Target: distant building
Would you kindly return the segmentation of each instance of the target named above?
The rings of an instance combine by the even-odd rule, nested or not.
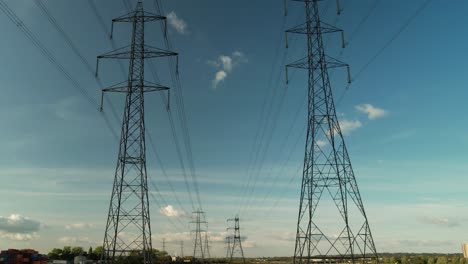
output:
[[[49,263],[54,264],[72,264],[71,261],[65,260],[53,260]]]
[[[463,250],[464,257],[468,259],[468,243],[464,243],[462,246],[462,250]]]

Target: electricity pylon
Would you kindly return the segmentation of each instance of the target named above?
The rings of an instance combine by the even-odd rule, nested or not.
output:
[[[302,34],[307,37],[307,52],[306,56],[286,66],[308,70],[308,107],[307,132],[300,201],[298,217],[294,258],[294,263],[329,262],[349,262],[353,263],[378,261],[378,257],[362,201],[355,178],[346,146],[336,113],[329,76],[328,69],[343,66],[348,67],[348,82],[350,82],[348,65],[330,57],[325,54],[322,34],[343,31],[331,25],[322,22],[319,15],[319,0],[297,0],[305,3],[306,22],[285,32]],[[332,206],[338,209],[333,211]]]
[[[205,258],[209,258],[208,259],[212,256],[210,256],[210,251],[208,232],[208,227],[207,225],[207,230],[205,232],[205,238],[204,236],[205,241],[203,242],[205,242],[204,249],[205,250],[204,254]]]
[[[180,241],[180,251],[181,249],[180,257],[183,258],[184,256],[184,241]]]
[[[230,263],[234,262],[233,261],[234,255],[236,253],[240,253],[240,256],[242,259],[243,264],[245,264],[245,261],[244,254],[241,242],[240,227],[240,221],[238,215],[236,215],[234,219],[228,219],[227,222],[234,221],[234,227],[230,227],[226,228],[229,230],[233,230],[232,241],[233,239],[232,243],[230,255]]]
[[[129,71],[127,80],[103,90],[103,94],[107,92],[120,92],[126,95],[118,157],[104,238],[102,261],[106,263],[115,263],[121,260],[125,260],[131,254],[137,252],[144,264],[153,264],[152,253],[151,228],[148,195],[146,160],[144,102],[144,93],[156,91],[168,90],[170,88],[157,84],[144,81],[145,59],[172,56],[177,56],[177,53],[156,48],[145,45],[145,22],[166,20],[164,16],[148,13],[143,10],[143,2],[139,0],[134,11],[112,20],[112,29],[115,22],[128,22],[132,24],[132,36],[130,45],[102,55],[98,56],[96,75],[98,71],[99,59],[129,59]]]
[[[205,257],[204,252],[202,240],[202,233],[206,231],[206,230],[201,229],[201,225],[208,223],[205,221],[201,219],[204,219],[204,212],[198,210],[192,213],[192,217],[196,219],[195,220],[190,222],[190,223],[195,224],[195,230],[192,231],[195,232],[194,245],[193,260],[199,259],[204,260]]]
[[[226,246],[226,250],[227,248],[226,255],[226,259],[230,258],[231,252],[231,244],[232,236],[226,236],[226,242],[225,240]]]

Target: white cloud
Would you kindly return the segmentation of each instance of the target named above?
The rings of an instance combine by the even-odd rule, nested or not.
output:
[[[354,107],[361,112],[367,115],[370,120],[373,120],[384,117],[385,116],[388,114],[388,111],[375,107],[370,104],[361,104]]]
[[[92,228],[93,226],[92,224],[82,223],[75,223],[67,225],[64,227],[68,230],[75,229],[85,229]]]
[[[357,129],[361,127],[362,127],[362,123],[358,120],[351,120],[343,119],[339,121],[340,129],[341,127],[341,132],[344,134],[348,134]]]
[[[0,238],[3,238],[11,240],[20,241],[26,241],[35,239],[39,238],[39,234],[35,233],[45,226],[38,221],[33,220],[18,214],[12,214],[6,217],[0,216]]]
[[[167,242],[175,242],[191,240],[193,239],[192,234],[189,232],[180,232],[176,233],[166,233],[162,234],[154,235],[152,237],[154,241],[160,241],[164,238]]]
[[[225,71],[221,70],[217,72],[214,79],[212,80],[212,84],[213,88],[217,88],[217,87],[221,81],[222,82],[227,76],[227,73]]]
[[[323,147],[327,145],[329,143],[327,141],[323,140],[317,140],[316,143],[319,147]]]
[[[25,234],[21,233],[8,233],[1,231],[0,232],[0,238],[3,238],[16,241],[27,241],[37,239],[39,238],[39,235],[36,233]]]
[[[247,241],[243,241],[242,244],[243,248],[256,248],[257,246],[257,245],[256,241],[246,240]]]
[[[460,222],[456,221],[452,219],[442,217],[438,218],[430,217],[419,217],[419,222],[426,224],[437,225],[435,226],[446,227],[455,227],[460,226]]]
[[[186,22],[178,17],[174,11],[171,11],[167,16],[167,20],[170,26],[172,26],[178,33],[182,34],[186,34],[187,32],[187,26]]]
[[[225,55],[219,55],[216,61],[209,60],[208,63],[218,69],[212,82],[212,86],[215,90],[221,82],[225,80],[228,75],[232,72],[235,67],[239,65],[248,61],[244,54],[239,51],[235,51],[231,56]]]
[[[171,217],[178,217],[185,216],[185,215],[182,211],[176,210],[172,205],[168,205],[165,207],[160,208],[160,213],[166,216]]]
[[[225,71],[230,72],[232,71],[232,58],[228,56],[222,55],[220,56],[219,57],[220,62],[221,60],[222,67]]]
[[[208,236],[210,241],[213,242],[219,242],[224,243],[226,240],[227,232],[208,232]]]
[[[76,245],[83,244],[87,245],[94,244],[98,244],[97,242],[92,240],[88,237],[71,237],[65,236],[67,237],[63,237],[59,238],[59,242],[60,242],[67,245]]]
[[[0,231],[2,231],[8,233],[19,233],[23,234],[36,232],[37,230],[38,232],[41,227],[41,223],[39,221],[33,220],[18,214],[10,214],[12,215],[6,217],[0,216]]]

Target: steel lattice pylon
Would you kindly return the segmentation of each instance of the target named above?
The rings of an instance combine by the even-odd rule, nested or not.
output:
[[[328,262],[349,262],[353,263],[378,261],[378,257],[356,181],[336,113],[329,76],[327,69],[349,65],[325,55],[322,34],[343,31],[333,26],[320,21],[318,0],[294,0],[305,2],[306,22],[287,31],[287,33],[296,33],[305,35],[307,39],[307,56],[287,65],[287,67],[300,68],[308,70],[308,126],[306,140],[303,172],[294,257],[294,263]],[[329,209],[336,207],[335,214]]]
[[[205,230],[204,239],[204,250],[205,250],[204,254],[205,258],[211,258],[210,251],[209,241],[208,232],[208,227],[207,225],[207,230]]]
[[[228,248],[230,256],[230,262],[228,263],[233,263],[233,261],[235,253],[240,254],[243,264],[245,264],[245,259],[241,241],[240,228],[240,220],[237,214],[234,219],[229,219],[227,220],[228,222],[233,221],[234,223],[234,227],[229,227],[228,230],[233,230],[233,234],[228,241],[232,241],[232,245],[230,245],[230,248]]]
[[[145,22],[157,21],[167,19],[163,16],[152,14],[144,11],[142,1],[139,0],[134,11],[112,20],[112,22],[128,22],[132,24],[132,37],[130,45],[102,55],[98,56],[98,64],[100,59],[129,59],[129,69],[128,80],[107,88],[102,92],[120,92],[126,94],[125,104],[118,157],[105,234],[104,238],[102,259],[104,263],[128,262],[132,258],[147,264],[152,264],[152,249],[150,215],[149,208],[146,161],[144,106],[144,93],[170,89],[158,84],[148,82],[144,80],[145,59],[170,56],[177,56],[177,53],[159,49],[145,45]]]
[[[196,260],[202,260],[202,262],[205,258],[205,251],[203,247],[202,233],[207,231],[201,229],[201,224],[206,224],[207,222],[201,219],[204,219],[204,212],[198,210],[194,212],[193,211],[192,215],[195,219],[189,223],[195,224],[195,230],[192,231],[195,232],[194,243],[193,259]]]
[[[231,243],[232,237],[230,236],[226,236],[225,240],[226,248],[226,259],[230,258],[231,252]]]

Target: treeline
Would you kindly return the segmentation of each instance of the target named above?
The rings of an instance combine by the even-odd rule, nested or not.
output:
[[[468,259],[465,259],[462,254],[443,254],[437,253],[433,254],[427,253],[379,253],[379,264],[468,264]],[[250,263],[293,263],[293,257],[269,257],[267,258],[256,258],[246,260]]]
[[[85,256],[89,259],[94,260],[99,260],[102,253],[102,246],[97,247],[93,250],[91,246],[86,252],[82,247],[78,247],[64,246],[63,249],[55,248],[54,248],[47,254],[50,260],[66,260],[70,261],[72,260],[77,256]]]
[[[378,254],[384,264],[468,264],[468,259],[465,259],[462,254],[423,254],[401,253],[385,253],[381,254]]]
[[[62,248],[64,249],[54,248],[47,254],[50,260],[64,260],[71,261],[77,256],[83,256],[87,257],[87,259],[91,260],[96,261],[100,260],[103,250],[103,246],[99,246],[94,249],[91,247],[86,251],[81,247],[76,247],[66,246]],[[153,248],[153,258],[166,262],[170,262],[171,258],[165,251],[161,251]],[[134,253],[130,253],[130,257],[136,259],[136,260],[142,258],[139,253],[136,249]]]

